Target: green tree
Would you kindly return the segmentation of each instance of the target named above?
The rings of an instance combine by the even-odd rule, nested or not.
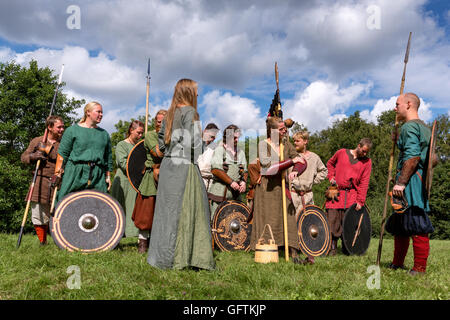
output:
[[[2,168],[0,176],[0,194],[4,200],[0,201],[0,231],[12,231],[17,230],[20,224],[25,206],[24,200],[32,177],[30,171],[34,169],[21,163],[20,156],[34,137],[43,135],[45,131],[45,121],[49,114],[58,78],[49,67],[39,68],[37,62],[32,60],[27,67],[23,67],[13,61],[8,63],[0,63],[0,164]],[[55,103],[53,114],[61,116],[65,122],[66,126],[72,124],[75,110],[81,107],[84,102],[83,100],[70,99],[60,90]],[[62,83],[60,89],[66,84]]]
[[[436,151],[439,161],[437,165],[434,169],[432,185],[430,197],[430,215],[435,231],[432,235],[433,238],[444,239],[450,239],[450,220],[448,214],[450,211],[450,126],[449,117],[446,115],[442,115],[436,118]]]

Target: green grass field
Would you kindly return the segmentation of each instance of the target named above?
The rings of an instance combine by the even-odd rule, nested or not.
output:
[[[304,266],[286,262],[281,252],[279,263],[264,264],[256,263],[252,252],[225,252],[215,251],[216,270],[212,272],[189,270],[157,270],[146,263],[146,255],[137,254],[135,238],[123,239],[113,251],[93,254],[72,253],[60,250],[49,237],[49,245],[41,247],[36,236],[32,234],[24,235],[20,249],[16,249],[18,234],[0,234],[0,300],[38,300],[42,299],[59,300],[130,300],[184,300],[387,300],[449,300],[450,275],[448,269],[450,257],[449,247],[450,241],[432,240],[427,274],[422,277],[411,277],[405,269],[395,271],[385,268],[391,261],[393,250],[393,239],[384,239],[378,290],[376,286],[376,272],[369,267],[375,265],[379,239],[372,239],[368,252],[363,256],[347,256],[340,253],[336,256],[316,258],[316,264]],[[406,262],[407,267],[412,268],[412,247],[410,247]]]

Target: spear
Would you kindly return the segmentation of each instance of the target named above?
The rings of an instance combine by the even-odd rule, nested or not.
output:
[[[20,230],[17,244],[17,248],[19,248],[23,234],[25,224],[27,219],[29,208],[30,208],[31,200],[35,185],[37,178],[37,173],[39,169],[41,161],[37,160],[36,166],[33,177],[32,182],[29,189],[27,197],[27,202]],[[64,68],[64,64],[63,63],[61,70],[54,94],[53,99],[50,110],[49,116],[51,116],[56,102],[56,99],[61,82]],[[42,142],[45,144],[47,141],[48,133],[48,129],[46,127]]]
[[[389,194],[390,184],[392,180],[392,171],[396,142],[394,138],[391,150],[388,171],[388,177],[387,181],[384,205],[382,217],[380,236],[378,249],[377,260],[376,262],[378,266],[380,263],[382,249],[382,245],[384,232],[386,217],[388,201]],[[404,66],[400,89],[400,95],[403,95],[405,81],[406,67],[408,61],[410,49],[410,44],[412,32],[410,32],[406,50],[404,61]],[[397,116],[395,118],[394,131],[394,135],[396,138],[398,132],[399,122]]]
[[[281,178],[282,201],[283,215],[284,242],[285,244],[285,260],[289,262],[288,234],[287,223],[287,206],[286,202],[285,183],[285,171],[282,171]],[[276,95],[274,99],[278,99],[275,106],[275,114],[282,117],[281,106],[279,98],[279,76],[278,71],[277,62],[275,62],[275,75],[277,88]],[[284,161],[284,144],[282,138],[279,143],[280,143],[280,162]]]
[[[146,79],[147,77],[146,94],[146,108],[145,125],[145,133],[147,133],[148,129],[149,108],[149,97],[150,79],[150,57],[148,60],[148,67],[147,74]]]

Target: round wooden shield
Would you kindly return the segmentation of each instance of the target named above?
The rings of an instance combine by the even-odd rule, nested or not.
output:
[[[370,244],[372,228],[371,227],[371,223],[368,206],[364,205],[360,211],[355,210],[357,204],[353,204],[350,208],[347,209],[344,216],[343,225],[342,241],[343,245],[343,252],[350,255],[361,255],[366,252]]]
[[[83,190],[85,191],[74,192],[67,195],[59,201],[56,207],[54,215],[51,219],[50,224],[52,238],[61,249],[65,249],[69,251],[78,251],[86,253],[105,251],[114,249],[120,241],[124,233],[124,212],[120,204],[112,197],[105,193],[94,190]]]
[[[146,150],[144,146],[144,140],[142,140],[137,143],[130,152],[127,159],[127,165],[126,169],[129,182],[136,192],[138,192],[139,187],[144,175],[145,166],[145,162],[147,159]]]
[[[221,205],[217,208],[213,218],[212,233],[215,244],[223,251],[232,251],[241,250],[248,251],[250,247],[250,239],[252,224],[248,223],[250,214],[250,210],[243,202],[235,200],[228,200],[221,203]]]
[[[331,247],[331,233],[326,216],[320,207],[313,205],[306,205],[298,219],[297,225],[299,245],[302,252],[306,255],[313,256],[313,257],[325,255],[328,253]]]

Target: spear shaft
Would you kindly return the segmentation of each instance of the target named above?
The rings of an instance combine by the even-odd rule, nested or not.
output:
[[[383,238],[385,226],[387,210],[388,200],[389,194],[390,184],[392,180],[392,172],[395,150],[396,142],[394,138],[391,150],[388,171],[388,177],[386,187],[384,206],[382,216],[380,236],[376,263],[379,265],[380,264]],[[410,49],[410,45],[412,32],[410,32],[406,50],[404,61],[403,75],[402,76],[400,90],[400,95],[402,95],[404,91],[405,80],[406,70],[406,66],[408,62]],[[395,118],[394,131],[394,135],[396,138],[398,132],[399,122],[397,116]]]
[[[145,126],[145,133],[147,133],[148,129],[149,110],[149,97],[150,79],[150,59],[148,59],[148,66],[147,75],[146,96],[146,107]]]
[[[283,220],[284,237],[285,249],[285,260],[289,262],[288,234],[287,211],[286,197],[285,188],[285,170],[283,170],[281,174],[281,186],[282,198]],[[279,145],[280,145],[279,149],[280,155],[280,162],[284,161],[284,144],[282,139],[280,137]],[[275,74],[277,89],[277,94],[279,91],[279,76],[278,71],[277,62],[275,62]],[[276,111],[281,110],[281,106],[279,102]]]

